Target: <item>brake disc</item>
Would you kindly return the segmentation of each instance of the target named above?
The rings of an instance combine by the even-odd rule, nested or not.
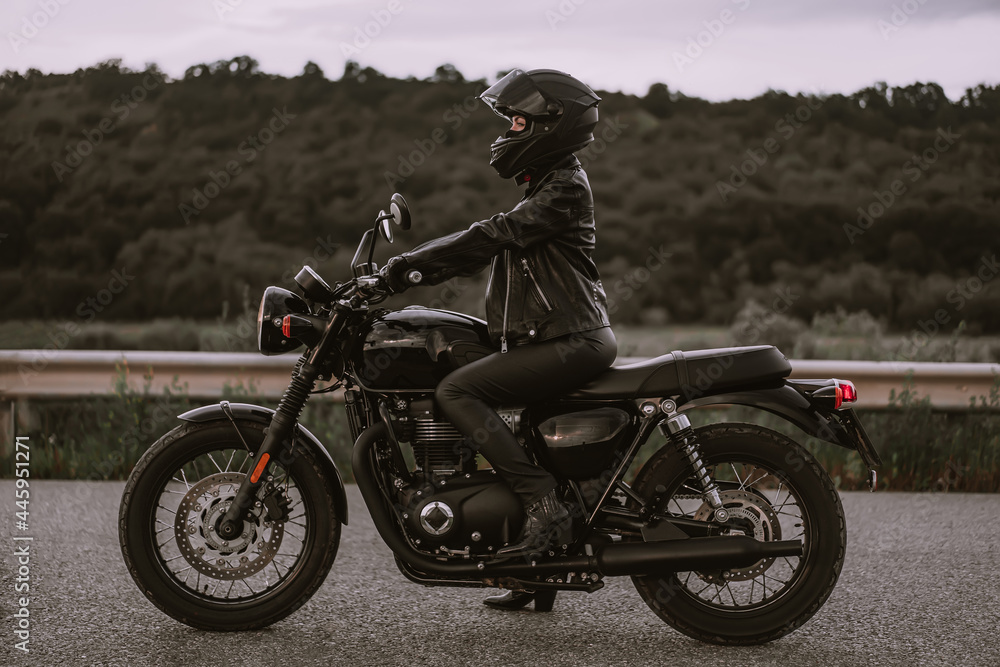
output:
[[[723,534],[736,535],[743,535],[765,542],[781,540],[781,528],[779,518],[768,500],[760,494],[735,489],[720,492],[720,498],[730,517],[723,529]],[[698,576],[707,581],[720,584],[730,581],[744,581],[752,579],[767,571],[775,558],[765,558],[747,567],[709,572],[697,572]],[[700,521],[709,521],[715,511],[707,502],[698,509],[693,518]]]
[[[175,540],[185,560],[198,572],[215,579],[226,580],[244,579],[259,572],[270,563],[279,549],[284,532],[284,522],[269,520],[264,512],[252,513],[250,519],[245,521],[240,535],[233,539],[226,540],[217,533],[215,528],[223,514],[229,509],[245,476],[243,473],[218,473],[206,477],[193,486],[183,497],[176,512],[174,527]]]

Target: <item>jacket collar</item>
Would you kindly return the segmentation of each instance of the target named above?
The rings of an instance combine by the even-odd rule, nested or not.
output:
[[[547,174],[558,169],[572,168],[582,166],[579,160],[573,153],[566,155],[557,157],[555,160],[549,161],[530,166],[515,177],[515,182],[518,186],[528,183],[527,194],[531,194],[534,190]]]

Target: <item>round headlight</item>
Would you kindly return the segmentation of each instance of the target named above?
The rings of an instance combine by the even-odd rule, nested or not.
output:
[[[300,341],[285,337],[282,331],[282,319],[289,314],[309,314],[309,308],[305,301],[295,293],[279,287],[271,286],[266,289],[263,295],[258,313],[257,324],[257,339],[259,351],[265,355],[278,355],[295,349],[303,345]]]

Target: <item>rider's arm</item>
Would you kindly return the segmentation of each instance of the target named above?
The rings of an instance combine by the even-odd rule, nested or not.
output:
[[[486,266],[494,256],[506,249],[522,248],[561,233],[573,218],[580,201],[579,186],[570,180],[557,179],[541,185],[537,191],[522,201],[510,212],[497,214],[486,220],[474,223],[467,229],[425,243],[402,255],[407,271],[416,269],[422,273],[422,284],[436,284],[455,276],[472,275]]]

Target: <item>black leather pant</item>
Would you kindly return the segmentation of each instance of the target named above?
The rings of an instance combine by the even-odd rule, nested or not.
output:
[[[458,369],[448,375],[436,389],[435,398],[443,413],[486,459],[527,507],[557,487],[556,478],[535,463],[492,407],[519,406],[544,401],[568,392],[582,385],[610,367],[617,355],[617,342],[609,326],[527,345],[510,347],[507,353],[497,352]]]

